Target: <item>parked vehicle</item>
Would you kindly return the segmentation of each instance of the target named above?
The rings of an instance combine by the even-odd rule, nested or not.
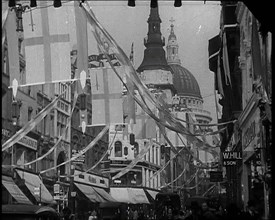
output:
[[[33,205],[19,204],[4,204],[6,205],[2,205],[2,211],[1,216],[2,220],[53,220],[59,220],[61,219],[59,213],[54,209],[50,207],[46,206]]]

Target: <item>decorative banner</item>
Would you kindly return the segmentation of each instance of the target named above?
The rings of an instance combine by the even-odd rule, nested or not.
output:
[[[102,156],[97,163],[96,163],[90,168],[80,173],[75,174],[70,176],[71,177],[77,176],[81,174],[88,173],[90,171],[95,169],[106,156],[112,149],[112,146],[116,136],[117,132],[115,132],[115,134],[113,138],[112,139],[111,143],[110,143],[108,148]]]
[[[92,124],[118,124],[123,123],[123,115],[122,90],[123,88],[122,83],[111,68],[99,68],[95,69],[89,69],[90,73],[92,100]],[[123,72],[123,67],[116,67],[116,69],[122,77]]]
[[[118,179],[119,178],[131,170],[140,160],[144,158],[145,155],[148,151],[152,145],[152,142],[151,139],[149,143],[148,141],[142,150],[141,150],[134,160],[132,160],[132,161],[128,166],[123,169],[117,174],[113,177],[112,176],[112,180]]]
[[[11,85],[15,85],[13,92],[13,96],[16,97],[17,90],[17,86],[16,86],[20,81],[20,72],[19,55],[18,36],[16,30],[17,25],[16,20],[16,14],[15,10],[11,10],[13,11],[9,11],[6,23],[7,45],[8,43],[8,54],[9,70],[10,80],[11,78],[10,83]],[[11,81],[15,80],[14,83]]]
[[[54,151],[58,146],[60,146],[59,144],[64,137],[65,139],[66,132],[67,134],[67,130],[69,127],[70,123],[68,123],[67,122],[65,129],[64,128],[63,132],[61,136],[60,135],[57,141],[53,147],[47,152],[35,160],[29,162],[23,165],[23,166],[27,166],[32,164],[43,159],[44,158]],[[68,120],[70,122],[76,105],[78,95],[76,91],[74,93],[74,97],[71,113],[70,118],[69,116]],[[77,88],[78,87],[75,87],[75,91]]]
[[[80,73],[83,71],[88,74],[88,47],[87,26],[87,19],[85,15],[82,10],[80,10],[78,1],[74,1],[75,22],[76,29],[77,45],[77,63],[76,78],[79,79],[80,77]],[[80,87],[79,82],[77,82],[78,92],[79,94],[83,92],[84,92],[85,82],[86,84],[86,78],[85,76],[84,85],[84,86]]]
[[[109,125],[106,125],[103,129],[96,137],[87,147],[83,149],[73,157],[70,159],[58,165],[42,171],[40,173],[42,174],[54,169],[55,169],[68,163],[75,160],[76,159],[85,153],[90,149],[92,149],[93,146],[100,140],[101,140],[101,139],[108,130],[109,129]]]
[[[3,50],[6,37],[6,23],[9,11],[10,11],[8,7],[8,2],[4,3],[2,0],[2,50]]]
[[[222,54],[223,66],[225,75],[225,79],[226,85],[228,85],[232,86],[230,72],[229,60],[227,46],[227,41],[226,32],[224,32],[223,35],[223,47]]]
[[[130,133],[133,133],[134,124],[136,124],[136,106],[135,101],[131,94],[135,94],[134,87],[134,85],[132,81],[127,74],[124,74],[125,79],[128,90],[132,91],[131,92],[127,92],[126,100],[127,104],[124,106],[126,107],[125,112],[127,114],[126,123],[128,123],[130,126]],[[134,51],[133,49],[134,43],[132,43],[130,56],[129,58],[132,63],[133,66],[134,64]]]
[[[68,11],[68,7],[64,7],[54,8],[53,6],[49,6],[47,1],[38,1],[39,6],[35,10],[27,11],[23,14],[24,37],[26,68],[26,80],[24,84],[29,85],[41,84],[48,83],[66,81],[71,81],[71,71],[70,48],[69,25],[68,18],[70,14]],[[13,77],[9,78],[12,82]],[[32,17],[31,19],[30,13],[32,13]],[[20,82],[19,85],[23,83]]]

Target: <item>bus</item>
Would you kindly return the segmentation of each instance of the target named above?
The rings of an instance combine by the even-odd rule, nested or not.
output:
[[[167,193],[161,192],[156,195],[154,207],[155,207],[155,219],[161,220],[162,219],[172,219],[173,216],[180,211],[181,207],[181,202],[179,194],[175,193],[165,192]]]

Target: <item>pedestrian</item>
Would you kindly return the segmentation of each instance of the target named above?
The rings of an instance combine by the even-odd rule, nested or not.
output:
[[[185,214],[181,209],[178,214],[178,218],[177,219],[179,220],[183,220],[185,215]]]
[[[216,220],[214,213],[211,211],[207,202],[203,202],[201,205],[201,209],[202,209],[201,215],[203,220]]]
[[[250,220],[258,220],[260,219],[260,215],[256,208],[256,204],[254,200],[249,200],[247,204],[247,211],[243,214],[245,215],[245,219]]]
[[[74,219],[74,215],[70,212],[72,211],[67,207],[65,207],[62,211],[62,215],[64,220],[73,220]]]
[[[89,216],[88,220],[97,220],[98,218],[96,210],[92,209],[94,210],[89,212]]]
[[[133,220],[137,220],[139,216],[138,214],[138,210],[136,209],[135,208],[133,215]]]
[[[225,213],[224,214],[224,210],[222,206],[223,205],[219,205],[219,206],[216,211],[215,213],[216,219],[217,220],[223,220],[224,215]]]
[[[236,204],[235,203],[231,203],[227,206],[225,216],[224,215],[224,220],[231,220],[240,219],[241,217],[241,215],[239,210]]]
[[[132,208],[130,208],[129,211],[129,220],[133,220],[133,215],[134,213]]]
[[[139,212],[137,220],[145,220],[145,216],[143,211],[142,208]]]
[[[201,209],[197,201],[192,201],[191,203],[190,210],[187,211],[185,216],[184,219],[187,220],[202,220],[201,211]]]

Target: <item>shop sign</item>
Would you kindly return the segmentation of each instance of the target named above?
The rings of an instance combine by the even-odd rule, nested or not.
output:
[[[54,184],[54,194],[59,194],[60,192],[60,184]]]
[[[255,120],[254,120],[245,131],[244,133],[243,140],[243,144],[244,148],[246,148],[256,136],[256,125],[255,127],[256,123]]]
[[[252,155],[254,151],[254,149],[257,145],[257,142],[259,138],[258,134],[259,132],[259,124],[260,114],[258,109],[256,109],[253,114],[250,115],[248,119],[246,124],[243,126],[242,131],[242,135],[243,155],[243,160],[244,162],[248,160]]]
[[[242,153],[239,151],[224,151],[222,154],[223,160],[223,164],[224,166],[228,166],[237,165],[237,160],[241,160],[242,158]]]
[[[20,139],[17,143],[18,143],[24,146],[34,150],[36,151],[37,149],[37,140],[34,139],[27,136],[24,136],[24,137]]]
[[[82,173],[81,171],[77,170],[75,170],[74,182],[75,181],[82,183],[83,183],[94,186],[98,186],[104,188],[108,188],[109,186],[109,179],[106,177],[93,174],[87,173]]]

